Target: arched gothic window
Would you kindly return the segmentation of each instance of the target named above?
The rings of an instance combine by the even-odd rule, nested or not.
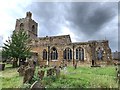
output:
[[[47,52],[45,48],[43,51],[43,60],[47,60]]]
[[[71,60],[72,58],[72,50],[70,48],[66,48],[63,52],[63,58],[67,60]]]
[[[51,60],[57,60],[58,56],[57,50],[54,46],[51,50]]]
[[[23,30],[24,28],[24,24],[22,22],[20,25],[20,30]]]
[[[79,46],[76,50],[76,60],[80,60],[84,61],[84,49],[80,47]]]
[[[102,48],[99,47],[97,50],[97,59],[99,60],[103,60],[103,52]]]

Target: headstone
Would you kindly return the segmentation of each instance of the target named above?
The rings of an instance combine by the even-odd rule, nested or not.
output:
[[[52,69],[48,69],[50,70],[47,70],[47,76],[52,76]]]
[[[35,66],[36,66],[37,63],[36,60],[33,60],[34,67]]]
[[[59,77],[60,75],[60,68],[58,66],[56,69],[56,77]]]
[[[35,69],[32,67],[28,67],[30,66],[26,67],[24,76],[23,81],[23,83],[30,83],[30,82],[32,79],[33,78]]]
[[[74,66],[75,70],[77,68],[77,64],[78,62],[77,60]]]
[[[19,76],[24,76],[25,70],[25,66],[23,65],[21,65],[18,69],[17,71],[19,72]]]
[[[0,64],[0,71],[5,69],[5,64]]]
[[[29,64],[29,66],[35,68],[35,66],[32,59],[31,61],[30,59]]]
[[[52,68],[52,75],[54,76],[56,71],[56,67]]]
[[[42,80],[44,76],[45,72],[46,71],[40,70],[42,71],[38,71],[38,77]]]
[[[59,66],[59,67],[62,71],[63,67],[63,66]]]
[[[67,74],[67,67],[65,66],[63,70],[64,70],[64,74]]]
[[[77,68],[77,64],[75,64],[74,68],[75,66],[75,70]]]
[[[47,72],[47,76],[49,76],[50,70],[48,68]]]

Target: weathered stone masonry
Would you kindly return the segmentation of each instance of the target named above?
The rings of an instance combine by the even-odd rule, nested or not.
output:
[[[74,65],[76,62],[77,60],[80,64],[85,63],[91,63],[92,59],[93,59],[97,62],[95,63],[111,61],[112,59],[111,53],[111,49],[110,49],[108,40],[96,40],[85,42],[80,42],[72,43],[70,36],[70,35],[53,36],[39,37],[37,35],[37,31],[38,23],[37,23],[33,20],[32,19],[32,14],[31,12],[27,12],[26,15],[26,17],[21,19],[17,19],[16,22],[15,30],[18,31],[16,30],[24,29],[30,37],[32,40],[32,42],[30,44],[32,48],[31,52],[35,53],[33,57],[37,59],[40,65],[47,65],[45,64],[54,65],[59,65],[64,62],[64,63]]]

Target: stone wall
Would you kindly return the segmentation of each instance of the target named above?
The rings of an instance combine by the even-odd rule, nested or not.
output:
[[[33,47],[33,50],[37,51],[38,54],[39,64],[43,65],[44,63],[44,65],[47,64],[48,58],[47,60],[43,60],[43,50],[46,49],[48,53],[48,46],[50,46],[50,51],[52,47],[55,47],[57,49],[58,55],[58,59],[56,60],[51,60],[49,57],[49,65],[60,65],[64,59],[63,56],[63,52],[66,48],[70,48],[72,51],[72,60],[69,62],[64,61],[68,64],[71,63],[69,64],[74,64],[76,61],[76,48],[80,47],[84,49],[84,62],[80,61],[78,62],[81,63],[79,62],[84,63],[91,63],[93,52],[92,54],[92,50],[90,46],[91,42],[80,42],[76,43],[70,43],[66,45],[67,44],[61,45],[58,44],[54,45],[42,45],[44,46],[40,45],[42,46]],[[111,53],[111,51],[108,44],[108,41],[100,41],[102,42],[95,41],[95,53],[98,48],[99,47],[103,48],[104,53],[103,54],[103,61],[107,61],[108,60],[108,56],[109,56],[109,60],[112,60]],[[97,58],[97,57],[95,57],[98,63],[102,61],[98,61]]]

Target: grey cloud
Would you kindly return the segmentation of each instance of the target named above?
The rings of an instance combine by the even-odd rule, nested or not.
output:
[[[38,3],[33,3],[29,6],[28,6],[26,10],[28,9],[29,10],[33,13],[33,15],[39,24],[39,36],[54,35],[55,35],[61,32],[61,27],[66,26],[70,28],[71,32],[73,32],[76,36],[81,38],[86,41],[90,39],[101,39],[101,37],[105,37],[106,36],[101,36],[100,37],[99,32],[104,29],[109,22],[114,19],[114,18],[117,14],[117,10],[118,8],[117,3],[111,2],[102,3],[96,2],[97,3],[87,2],[78,2],[80,3],[72,2],[63,3],[51,2],[36,2]],[[111,40],[113,44],[114,43],[117,42],[115,40]],[[112,46],[113,50],[116,46],[112,44]],[[80,37],[81,32],[83,35],[84,33],[83,37]],[[111,37],[107,38],[109,39],[109,40],[113,38]],[[77,38],[78,41],[81,40],[81,39]],[[69,24],[65,23],[68,22]],[[115,34],[111,35],[114,36],[114,35]]]
[[[40,30],[38,31],[40,31],[39,34],[40,36],[49,35],[53,35],[58,34],[60,30],[60,26],[63,24],[64,20],[63,18],[64,18],[62,14],[63,14],[63,11],[61,11],[62,7],[62,5],[55,3],[52,2],[48,3],[40,2],[38,3],[33,3],[27,8],[30,8],[32,9],[31,10],[34,14],[38,21]],[[30,7],[36,7],[34,8],[33,8]]]
[[[117,9],[115,11],[114,7],[117,8],[115,3],[107,3],[104,5],[99,4],[101,3],[71,3],[71,12],[68,13],[70,14],[68,14],[66,19],[79,28],[77,29],[78,33],[80,29],[83,33],[84,33],[88,35],[91,35],[95,33],[96,32],[97,32],[102,28],[103,28],[102,26],[114,18],[114,16],[116,16]]]

